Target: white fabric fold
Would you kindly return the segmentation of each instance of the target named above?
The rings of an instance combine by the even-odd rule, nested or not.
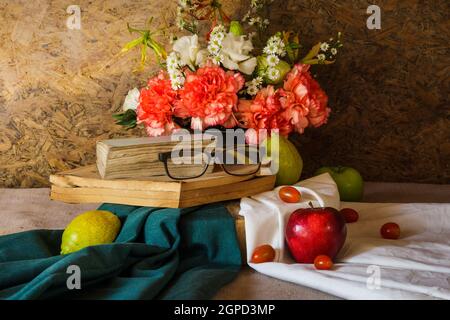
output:
[[[363,203],[340,203],[337,187],[331,177],[327,173],[301,182],[297,185],[316,191],[326,205],[337,209],[349,207],[359,211],[360,219],[355,223],[347,224],[348,232],[347,239],[336,260],[334,269],[329,271],[316,271],[313,265],[295,263],[291,257],[284,240],[285,226],[290,214],[298,208],[308,207],[310,201],[317,207],[319,202],[310,195],[303,193],[302,202],[297,204],[288,204],[281,201],[278,197],[279,188],[248,198],[242,198],[240,214],[245,217],[247,252],[247,262],[256,247],[263,244],[271,244],[277,252],[274,263],[248,264],[254,269],[269,276],[311,287],[345,299],[450,299],[450,204],[427,204],[413,203],[409,204]],[[383,239],[378,232],[385,222],[397,222],[401,229],[401,238],[397,240]]]

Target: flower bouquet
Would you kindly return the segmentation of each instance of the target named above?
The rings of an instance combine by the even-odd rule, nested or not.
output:
[[[171,52],[153,38],[160,31],[140,30],[129,27],[130,32],[137,32],[141,36],[126,45],[123,50],[125,52],[136,46],[141,45],[142,63],[146,62],[146,49],[151,47],[161,66],[159,73],[148,80],[147,85],[140,90],[135,88],[128,93],[123,106],[123,113],[114,115],[118,124],[131,128],[139,124],[144,125],[148,136],[168,135],[180,128],[188,128],[202,131],[208,128],[243,128],[246,132],[246,143],[257,144],[260,140],[259,130],[271,131],[276,130],[285,137],[294,132],[303,133],[307,127],[318,127],[326,123],[330,112],[327,95],[311,74],[310,65],[333,63],[341,46],[340,33],[337,38],[318,43],[302,57],[302,47],[297,34],[291,31],[279,31],[264,40],[263,35],[270,21],[263,16],[272,0],[252,0],[249,11],[240,22],[231,20],[223,10],[219,0],[180,0],[178,4],[177,23],[180,28],[192,34],[173,38]],[[204,35],[199,30],[202,23],[209,24]]]

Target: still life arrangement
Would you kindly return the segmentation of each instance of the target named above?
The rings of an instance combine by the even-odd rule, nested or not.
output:
[[[336,285],[344,277],[352,278],[354,288],[361,290],[361,271],[367,262],[377,261],[395,269],[411,231],[409,222],[403,215],[405,208],[381,208],[363,202],[364,180],[356,169],[345,166],[328,166],[317,169],[313,177],[300,181],[303,159],[289,137],[291,133],[301,134],[310,127],[319,127],[327,123],[331,112],[327,95],[314,76],[321,66],[334,64],[342,46],[341,33],[306,49],[298,32],[282,30],[269,32],[270,21],[265,16],[273,0],[251,0],[248,12],[239,20],[231,20],[219,0],[179,0],[177,4],[177,35],[170,34],[174,26],[154,27],[150,18],[147,29],[139,29],[128,24],[128,32],[138,36],[123,47],[122,54],[140,49],[140,71],[154,56],[160,69],[147,80],[145,87],[131,89],[125,97],[121,113],[113,115],[116,123],[127,129],[143,126],[147,136],[97,141],[96,164],[51,175],[51,199],[71,203],[104,203],[97,209],[80,214],[48,240],[51,251],[41,239],[46,233],[30,233],[38,247],[36,261],[45,255],[61,264],[80,265],[87,271],[84,280],[101,299],[211,298],[218,289],[235,278],[243,263],[263,274],[337,294],[336,288],[328,289],[331,279]],[[205,140],[195,135],[210,129],[242,131],[244,144],[248,148],[272,147],[276,137],[278,145],[277,171],[267,175],[261,174],[261,160],[255,165],[204,161],[187,165],[174,162],[172,155],[177,142],[171,139],[181,131],[187,131],[194,144],[198,141],[202,154]],[[29,287],[15,291],[13,298],[46,297],[37,287],[49,288],[48,297],[66,292],[65,283],[52,276],[57,268],[49,268],[53,260],[46,265],[39,264],[39,272],[49,277],[28,277]],[[9,267],[22,286],[22,273],[14,268],[15,257]],[[182,156],[193,159],[196,155],[189,153]],[[395,259],[386,258],[388,250]],[[112,280],[112,289],[104,279]],[[21,241],[14,241],[19,251]],[[237,205],[229,200],[240,200]],[[377,248],[383,253],[377,257]]]
[[[342,46],[341,35],[318,43],[308,50],[303,47],[298,34],[292,31],[278,31],[272,34],[267,32],[270,21],[264,16],[272,0],[252,0],[248,11],[241,21],[231,20],[222,8],[219,0],[182,0],[178,2],[177,19],[180,36],[168,35],[167,28],[151,30],[152,19],[148,21],[149,29],[138,29],[128,25],[129,32],[140,36],[123,46],[122,53],[127,53],[138,47],[141,53],[140,65],[136,71],[142,70],[148,60],[147,50],[151,51],[161,69],[148,80],[145,87],[131,89],[124,100],[122,113],[113,115],[117,124],[129,129],[141,124],[150,138],[169,136],[181,129],[201,132],[210,128],[229,129],[244,129],[246,143],[258,146],[266,136],[260,132],[276,132],[280,142],[279,167],[274,185],[283,186],[279,192],[280,200],[287,203],[299,203],[303,201],[300,192],[293,186],[300,178],[303,162],[296,148],[287,138],[290,133],[303,133],[307,127],[319,127],[326,123],[331,111],[326,94],[312,74],[311,67],[315,65],[328,65],[334,63]],[[344,215],[332,208],[308,208],[293,212],[286,231],[286,238],[297,261],[311,264],[319,251],[333,259],[344,243],[346,234]],[[155,150],[163,150],[166,175],[174,179],[175,174],[168,169],[167,158],[173,145],[164,140],[147,140],[142,146],[134,141],[129,144],[112,140],[99,142],[97,146],[97,167],[102,179],[133,178],[146,174],[151,176],[161,174],[162,167],[146,162],[134,163],[126,162],[133,147],[142,152],[132,155],[149,156]],[[323,167],[315,174],[329,173],[337,183],[342,200],[361,201],[364,182],[359,173],[352,168],[338,167]],[[315,232],[309,232],[312,253],[297,255],[298,235],[292,234],[302,217],[310,216],[319,217]],[[69,236],[63,237],[63,252],[70,252],[69,248],[80,249],[80,244],[71,243],[70,233],[83,233],[83,221],[108,216],[103,212],[89,212],[76,219],[65,231]],[[256,249],[252,262],[266,262],[274,259],[274,249],[269,245],[264,245]],[[250,180],[227,185],[237,191],[237,184],[255,194],[259,191],[257,185],[247,185]],[[337,225],[335,234],[325,234],[324,223]],[[170,37],[170,50],[166,49],[159,39],[164,36]],[[171,199],[162,198],[155,204],[171,206]],[[327,244],[321,248],[314,244],[318,238],[326,239]],[[188,170],[194,178],[204,174],[206,170],[198,174],[191,166]],[[260,191],[273,190],[273,182],[268,182]],[[134,167],[139,170],[122,172],[119,167]],[[98,240],[110,242],[115,238],[110,235]],[[125,203],[133,204],[130,191]],[[77,191],[86,186],[77,184]],[[98,224],[99,228],[112,217]],[[240,198],[248,194],[240,193]]]
[[[280,31],[265,37],[270,21],[263,16],[272,0],[253,0],[247,13],[241,22],[231,20],[223,10],[220,1],[207,1],[185,0],[178,2],[177,23],[179,28],[191,35],[171,36],[171,49],[167,50],[155,39],[159,35],[165,35],[165,31],[139,30],[128,25],[129,32],[141,35],[124,46],[122,52],[127,52],[136,47],[141,47],[141,70],[147,61],[147,49],[152,50],[161,68],[157,74],[149,79],[145,87],[130,90],[124,101],[122,113],[114,115],[117,123],[128,129],[143,124],[149,137],[168,136],[182,128],[201,131],[211,128],[231,129],[244,128],[247,144],[259,144],[262,138],[259,134],[260,130],[275,130],[282,138],[280,146],[280,164],[276,185],[292,185],[299,180],[302,168],[302,160],[295,148],[286,138],[291,132],[302,133],[308,127],[318,127],[326,123],[331,110],[328,104],[328,97],[311,73],[311,66],[333,64],[342,45],[340,32],[336,38],[318,43],[305,53],[298,34],[292,31]],[[296,261],[302,263],[315,263],[318,269],[330,269],[335,258],[345,241],[346,235],[345,223],[355,222],[359,216],[355,210],[347,208],[340,212],[332,207],[295,210],[290,217],[286,230],[286,241]],[[364,182],[359,173],[352,168],[338,167],[325,167],[318,170],[316,174],[329,173],[337,183],[343,201],[361,201]],[[251,262],[257,263],[274,261],[275,251],[268,243],[255,249]],[[300,191],[294,186],[284,186],[279,191],[279,199],[286,203],[299,203],[303,201]],[[106,177],[105,169],[107,160],[102,160],[102,178]],[[206,24],[206,32],[200,33],[199,23]],[[304,235],[295,230],[311,230]],[[321,239],[322,246],[318,244],[317,239]],[[66,229],[68,233],[75,227]]]

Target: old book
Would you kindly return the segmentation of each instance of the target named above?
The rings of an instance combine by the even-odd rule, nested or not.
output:
[[[145,179],[101,179],[94,165],[64,172],[50,176],[52,199],[72,203],[98,203],[102,202],[143,206],[149,206],[179,208],[199,205],[240,198],[253,195],[273,189],[275,181],[275,176],[264,176],[258,177],[254,175],[242,176],[232,176],[220,171],[199,178],[181,181],[170,180],[168,177],[162,176]]]
[[[171,152],[175,146],[195,148],[198,153],[202,148],[215,146],[211,140],[201,140],[194,138],[188,142],[172,141],[170,136],[137,138],[115,139],[101,141],[97,142],[97,168],[100,175],[103,179],[111,179],[144,178],[167,175],[163,163],[159,159],[159,153]],[[181,164],[169,167],[171,174],[181,177],[185,177],[199,173],[205,168],[205,163],[200,160],[199,162]],[[212,173],[214,167],[212,165],[208,167],[206,174]],[[201,155],[197,154],[196,159],[198,160]],[[193,156],[196,153],[192,152]]]

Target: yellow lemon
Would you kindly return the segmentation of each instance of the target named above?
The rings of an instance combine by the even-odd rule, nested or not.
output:
[[[88,211],[78,216],[71,221],[64,231],[62,237],[61,254],[66,254],[74,252],[89,246],[110,243],[114,241],[121,227],[121,223],[118,217],[109,211],[95,210],[91,211]]]

